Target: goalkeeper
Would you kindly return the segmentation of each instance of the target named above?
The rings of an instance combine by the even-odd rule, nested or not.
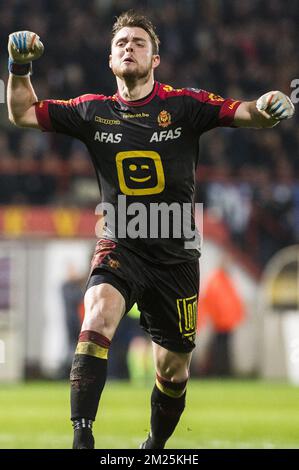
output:
[[[111,204],[117,212],[119,198],[125,196],[128,204],[142,204],[146,213],[154,204],[172,205],[175,201],[182,209],[193,202],[196,165],[198,161],[198,140],[201,134],[219,126],[269,128],[294,115],[294,106],[288,97],[280,91],[270,91],[256,100],[242,102],[199,89],[189,88],[174,89],[170,86],[155,81],[154,72],[160,63],[159,40],[151,22],[145,17],[130,10],[118,17],[113,27],[109,65],[117,83],[117,92],[112,96],[87,94],[70,100],[38,100],[31,83],[32,62],[43,54],[43,46],[37,34],[26,31],[11,33],[8,44],[9,57],[8,108],[10,121],[18,126],[36,128],[50,132],[60,132],[77,138],[85,143],[89,151],[101,189],[103,202]],[[125,237],[107,227],[97,244],[85,295],[85,316],[73,362],[71,374],[71,417],[74,429],[73,448],[87,449],[95,447],[92,429],[102,391],[105,386],[109,348],[119,322],[137,300],[141,314],[140,322],[143,329],[149,333],[152,341],[156,378],[151,397],[151,422],[149,435],[140,447],[148,449],[162,449],[174,431],[185,407],[190,360],[195,343],[195,335],[199,274],[198,259],[200,255],[199,246],[187,247],[185,231],[178,234],[181,219],[166,237],[159,226],[148,230],[144,236],[131,236],[128,229]],[[194,228],[194,216],[189,208],[190,224]]]

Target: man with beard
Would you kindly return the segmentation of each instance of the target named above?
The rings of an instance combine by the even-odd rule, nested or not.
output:
[[[94,448],[92,426],[106,378],[108,351],[116,329],[121,319],[136,301],[141,312],[140,325],[151,335],[156,373],[156,380],[151,397],[151,422],[150,433],[141,448],[162,450],[174,430],[184,409],[191,354],[194,347],[199,279],[199,246],[195,243],[187,244],[194,236],[193,200],[195,171],[198,160],[198,139],[201,134],[218,126],[251,127],[272,127],[281,120],[293,116],[294,108],[288,97],[280,92],[268,92],[257,101],[243,102],[224,98],[204,90],[189,88],[174,89],[170,86],[155,81],[154,72],[160,63],[159,41],[152,24],[146,17],[130,11],[119,16],[113,27],[109,65],[116,78],[117,92],[112,96],[87,94],[67,101],[59,100],[38,101],[30,81],[31,61],[40,57],[44,48],[36,34],[26,31],[11,34],[9,38],[9,65],[8,104],[10,120],[16,125],[63,133],[81,139],[88,147],[100,186],[104,210],[108,215],[102,236],[97,244],[85,295],[85,316],[71,370],[71,417],[74,429],[73,449]],[[188,215],[192,234],[186,230],[182,219]],[[158,206],[161,218],[152,218],[152,212]],[[134,220],[137,208],[142,217]],[[168,230],[163,230],[164,222],[168,222]]]

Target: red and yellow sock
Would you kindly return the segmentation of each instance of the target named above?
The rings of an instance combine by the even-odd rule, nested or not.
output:
[[[179,383],[175,383],[167,380],[157,375],[156,378],[156,383],[153,389],[151,397],[151,437],[154,442],[163,448],[167,440],[173,433],[179,421],[180,417],[184,410],[185,406],[186,390],[187,380]]]
[[[172,398],[179,398],[184,394],[186,390],[187,380],[179,383],[168,381],[157,374],[156,375],[156,385],[160,392]]]
[[[85,330],[80,333],[79,337],[79,341],[76,349],[75,354],[82,354],[99,358],[100,359],[108,359],[108,353],[111,341],[102,335],[94,331],[89,330]]]
[[[96,415],[101,394],[105,384],[107,375],[107,363],[108,353],[111,342],[110,340],[97,332],[89,330],[81,331],[73,362],[70,376],[71,388],[71,418],[73,421],[80,418],[95,420]]]

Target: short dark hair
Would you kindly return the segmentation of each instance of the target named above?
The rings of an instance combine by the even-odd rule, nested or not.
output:
[[[138,27],[143,29],[149,34],[152,44],[153,50],[153,54],[159,54],[159,47],[160,41],[154,27],[152,23],[148,18],[143,15],[138,13],[134,10],[130,10],[123,13],[118,17],[117,17],[115,22],[112,28],[112,41],[119,30],[125,27]]]

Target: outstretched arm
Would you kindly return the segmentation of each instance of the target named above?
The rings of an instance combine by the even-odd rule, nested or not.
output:
[[[8,43],[9,61],[8,67],[10,72],[7,89],[8,117],[10,121],[17,126],[39,128],[35,113],[35,108],[34,104],[38,101],[30,80],[31,66],[31,61],[39,58],[42,54],[44,49],[43,45],[36,34],[28,31],[22,31],[10,34]]]
[[[293,104],[287,95],[279,91],[272,91],[263,95],[256,101],[242,102],[236,111],[234,119],[234,124],[238,127],[267,128],[273,127],[282,120],[289,119],[294,115],[295,109]]]
[[[39,128],[36,116],[34,103],[38,101],[30,80],[30,77],[17,77],[10,74],[8,82],[7,91],[8,114],[10,122],[11,122],[17,126],[26,127]]]

